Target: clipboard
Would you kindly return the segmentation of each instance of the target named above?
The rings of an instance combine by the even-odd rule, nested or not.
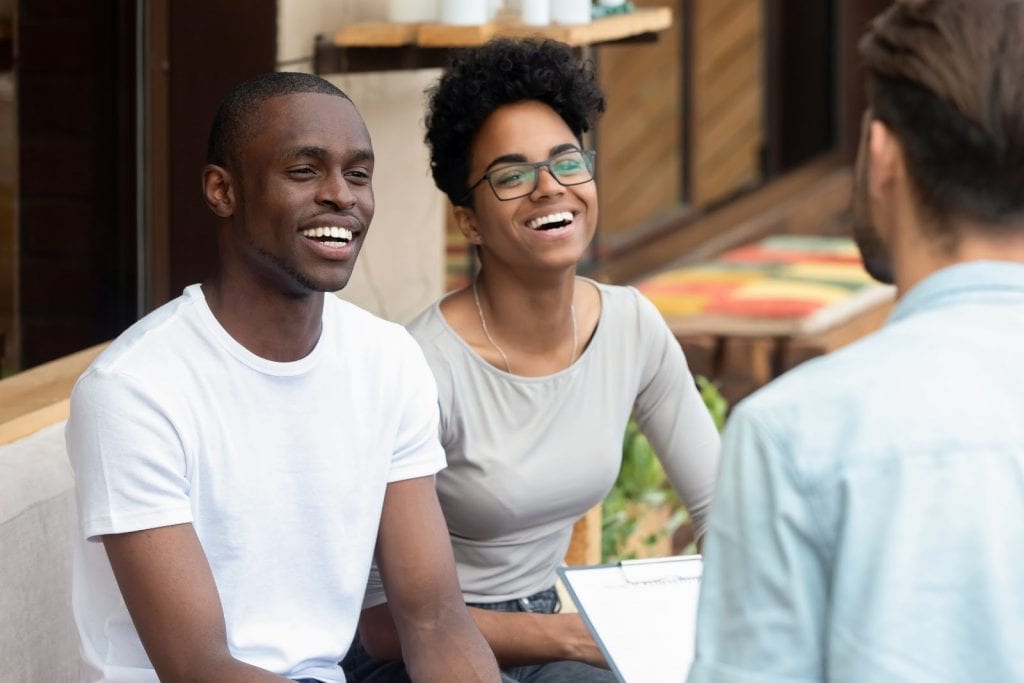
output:
[[[558,574],[611,668],[621,683],[684,683],[694,657],[696,619],[703,560],[699,554],[640,560],[626,560],[613,564],[558,568]]]

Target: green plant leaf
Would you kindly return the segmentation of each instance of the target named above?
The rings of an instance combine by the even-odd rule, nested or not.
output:
[[[716,385],[704,376],[698,375],[695,380],[702,399],[705,405],[709,411],[718,430],[721,431],[724,427],[729,407],[727,402],[720,392]]]

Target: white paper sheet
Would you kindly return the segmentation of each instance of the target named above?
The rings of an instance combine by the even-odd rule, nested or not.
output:
[[[693,555],[624,562],[620,564],[560,568],[559,574],[614,671],[624,683],[684,683],[693,659],[696,618],[702,563],[700,556]]]

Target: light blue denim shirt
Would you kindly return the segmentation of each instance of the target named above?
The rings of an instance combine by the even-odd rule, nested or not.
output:
[[[739,405],[726,428],[719,482],[712,505],[698,618],[697,654],[688,683],[803,681],[857,682],[918,681],[981,682],[1024,681],[1024,265],[1001,262],[971,262],[936,272],[906,294],[882,330],[848,347],[797,368]]]

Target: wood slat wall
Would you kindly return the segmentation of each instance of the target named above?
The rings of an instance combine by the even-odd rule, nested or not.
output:
[[[657,43],[601,46],[597,55],[600,81],[607,95],[608,107],[597,128],[598,178],[601,210],[599,244],[601,252],[613,251],[622,244],[636,238],[635,228],[650,217],[670,208],[682,200],[683,174],[682,142],[683,120],[682,92],[683,76],[682,24],[683,0],[638,0],[637,6],[670,6],[673,13],[673,26],[658,34]]]
[[[705,212],[680,211],[668,217],[658,237],[620,257],[600,265],[591,275],[601,280],[614,283],[629,283],[646,275],[668,267],[688,264],[712,257],[730,248],[776,233],[811,234],[849,234],[844,210],[849,206],[850,188],[850,171],[835,154],[827,154],[737,199]]]
[[[608,110],[598,127],[598,164],[601,205],[599,257],[611,255],[646,237],[645,230],[659,214],[664,214],[685,200],[697,207],[704,207],[762,181],[761,152],[765,140],[764,89],[764,16],[762,0],[644,0],[637,4],[670,4],[675,19],[672,28],[659,34],[657,43],[631,46],[603,46],[599,53],[599,74],[608,98]],[[684,108],[685,53],[690,54],[690,112]],[[685,149],[683,126],[689,124],[691,149]],[[691,196],[684,197],[684,186],[688,182]]]
[[[760,158],[764,137],[764,30],[763,3],[759,0],[696,0],[693,4],[692,52],[693,56],[691,182],[692,191],[691,202],[698,206],[706,206],[762,179]]]

